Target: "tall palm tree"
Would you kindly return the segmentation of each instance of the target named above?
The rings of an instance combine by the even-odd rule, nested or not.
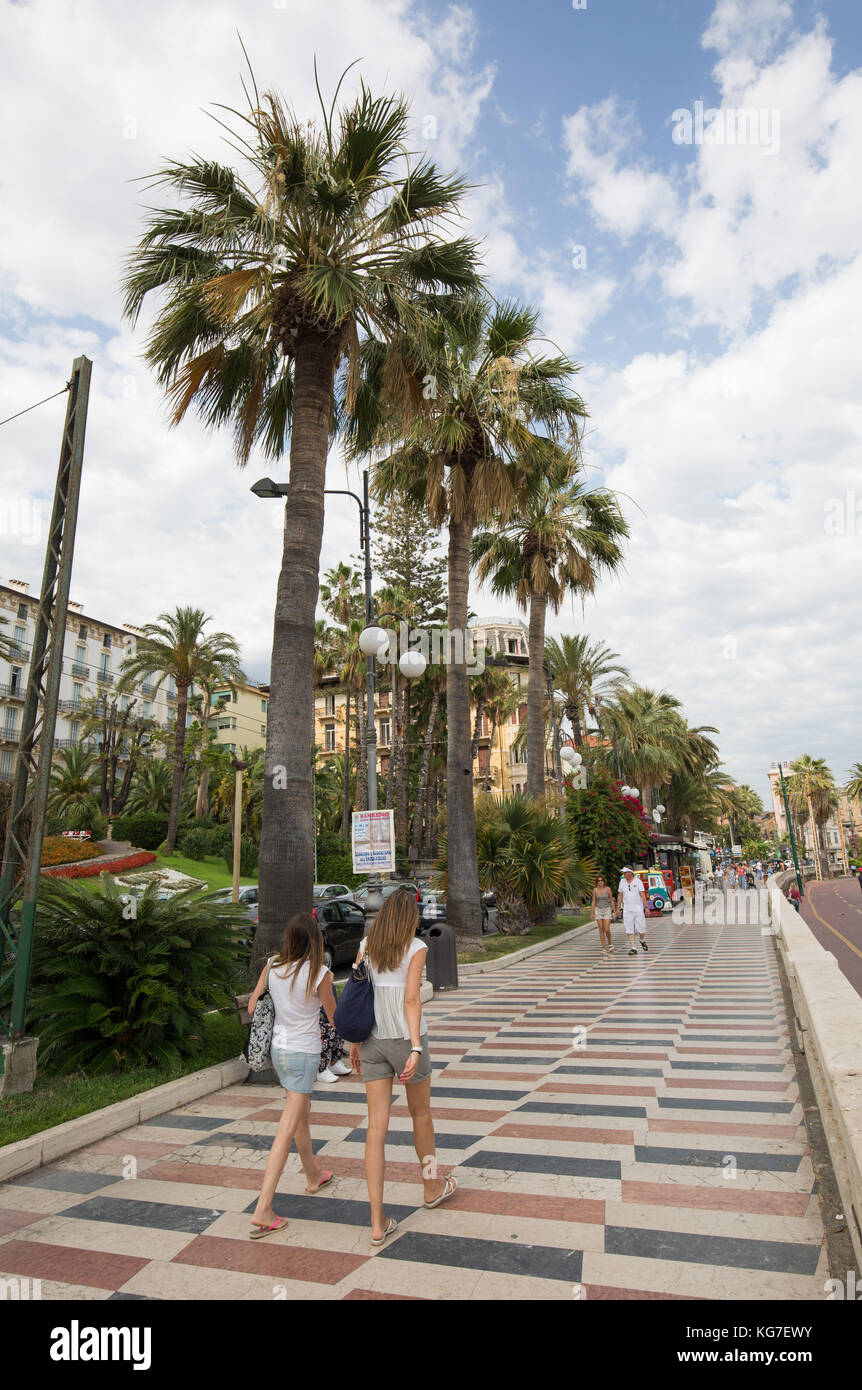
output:
[[[205,681],[227,683],[233,690],[233,683],[245,679],[238,660],[239,646],[230,634],[218,631],[205,634],[204,629],[211,620],[201,608],[179,607],[174,612],[161,614],[156,622],[145,625],[134,654],[122,663],[120,689],[146,678],[152,680],[156,691],[170,676],[175,681],[177,700],[173,756],[173,784],[165,851],[171,855],[175,848],[185,769],[184,760],[188,698],[192,687]]]
[[[806,754],[791,763],[791,774],[787,779],[788,794],[791,806],[799,812],[806,810],[806,819],[811,824],[816,876],[818,880],[823,879],[823,864],[826,854],[822,839],[823,826],[831,813],[838,805],[839,800],[833,774],[823,758],[815,759]]]
[[[565,634],[558,640],[549,638],[546,644],[546,655],[550,663],[554,687],[564,698],[564,714],[571,726],[576,747],[580,749],[584,743],[585,711],[597,718],[596,702],[610,697],[619,682],[628,678],[629,672],[619,661],[618,655],[601,642],[592,642],[586,634],[572,635]]]
[[[862,802],[862,763],[856,762],[851,768],[848,774],[848,780],[844,789],[849,800],[858,802]]]
[[[531,800],[545,795],[543,710],[546,690],[545,663],[545,630],[548,605],[557,613],[567,594],[594,592],[599,576],[616,571],[622,564],[621,542],[630,532],[615,495],[605,489],[586,489],[576,456],[557,449],[549,442],[540,451],[542,469],[537,474],[534,461],[526,459],[527,505],[500,528],[479,533],[473,540],[472,555],[481,584],[489,582],[495,594],[514,598],[529,615],[529,668],[527,710],[527,795]]]
[[[655,692],[643,687],[636,686],[628,688],[619,686],[613,703],[603,703],[599,716],[599,727],[606,736],[600,758],[609,769],[615,770],[617,751],[619,756],[621,775],[638,786],[643,804],[648,814],[652,808],[652,790],[666,784],[675,771],[682,770],[688,750],[687,729],[681,713],[681,702],[665,692]],[[613,731],[617,740],[616,753],[610,741]]]
[[[458,848],[448,880],[447,918],[463,941],[481,949],[481,901],[477,865],[471,758],[471,717],[467,640],[471,540],[475,526],[510,514],[518,498],[513,464],[537,444],[537,430],[545,426],[575,432],[584,409],[580,399],[569,392],[567,383],[575,365],[563,357],[536,356],[531,352],[538,318],[534,310],[511,303],[495,305],[478,296],[465,301],[456,319],[440,320],[420,343],[403,341],[388,350],[382,343],[367,344],[364,351],[366,369],[363,388],[358,394],[353,444],[361,452],[395,439],[396,447],[374,467],[375,494],[384,499],[401,494],[426,508],[433,526],[448,524],[447,783],[447,835]]]
[[[335,110],[341,83],[329,108],[321,100],[322,122],[301,122],[276,93],[249,94],[247,112],[236,112],[245,175],[217,162],[195,159],[167,164],[153,180],[168,190],[175,205],[153,212],[127,272],[125,312],[134,321],[151,292],[163,297],[145,353],[172,401],[177,422],[193,403],[209,426],[233,423],[239,464],[245,464],[256,443],[272,458],[291,450],[282,560],[275,607],[260,866],[260,918],[255,940],[255,962],[277,947],[286,915],[311,907],[313,868],[313,804],[311,750],[314,742],[313,651],[328,444],[337,415],[336,376],[341,369],[345,404],[351,404],[358,380],[360,334],[422,333],[423,321],[439,295],[455,295],[477,284],[474,243],[466,238],[444,239],[440,231],[457,211],[464,184],[443,176],[424,158],[411,167],[405,153],[409,127],[409,108],[401,97],[374,97],[363,83],[355,99]]]

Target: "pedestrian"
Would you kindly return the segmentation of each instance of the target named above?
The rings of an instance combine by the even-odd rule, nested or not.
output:
[[[431,1066],[427,1033],[420,1000],[421,978],[427,944],[416,936],[420,918],[414,895],[400,892],[391,895],[376,914],[356,958],[366,961],[374,991],[374,1026],[366,1042],[349,1044],[352,1070],[365,1082],[368,1111],[365,1156],[366,1175],[371,1211],[372,1245],[379,1246],[398,1228],[396,1220],[385,1215],[383,1200],[385,1173],[385,1143],[389,1124],[393,1083],[396,1079],[405,1084],[407,1102],[413,1126],[413,1138],[423,1183],[425,1208],[435,1208],[457,1190],[454,1176],[438,1177],[436,1170],[436,1144],[430,1104]]]
[[[603,956],[607,959],[614,949],[611,937],[611,919],[613,915],[613,898],[610,890],[603,875],[599,875],[592,894],[591,911],[598,927]]]
[[[860,885],[860,889],[862,889],[862,869],[861,867],[858,873],[858,880]]]
[[[794,883],[790,888],[787,895],[789,900],[790,900],[798,913],[800,913],[800,901],[801,895],[798,886]]]
[[[629,956],[637,954],[634,942],[635,933],[639,938],[641,947],[646,953],[647,947],[645,940],[645,891],[642,878],[635,874],[630,866],[624,866],[618,889],[617,911],[622,914],[624,929],[630,940]]]
[[[319,1012],[319,1022],[321,1045],[321,1054],[317,1081],[328,1083],[336,1083],[340,1075],[352,1075],[352,1068],[343,1060],[346,1050],[344,1042],[326,1016],[325,1010],[322,1005]]]
[[[286,1094],[285,1105],[265,1168],[263,1183],[252,1220],[251,1239],[259,1239],[287,1226],[286,1219],[276,1216],[271,1202],[294,1140],[307,1181],[305,1192],[311,1196],[330,1181],[333,1173],[322,1170],[313,1152],[309,1125],[310,1098],[319,1069],[321,1046],[319,1011],[321,1005],[330,1024],[335,1010],[332,973],[323,964],[324,941],[316,921],[310,913],[298,913],[288,920],[280,952],[271,958],[263,970],[247,1007],[252,1015],[260,997],[268,988],[275,1010],[271,1055],[272,1065]]]

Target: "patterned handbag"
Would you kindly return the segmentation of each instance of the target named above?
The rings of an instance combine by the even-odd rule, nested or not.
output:
[[[270,1065],[270,1056],[275,1018],[275,1004],[268,990],[269,969],[273,960],[269,960],[267,970],[266,989],[257,1002],[251,1021],[246,1049],[246,1056],[250,1069],[255,1072],[264,1072]]]

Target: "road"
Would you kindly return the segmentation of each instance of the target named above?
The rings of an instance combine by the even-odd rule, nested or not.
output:
[[[808,881],[805,886],[805,896],[802,906],[802,916],[822,946],[834,955],[844,975],[860,995],[862,995],[862,893],[855,878],[848,877],[826,882]]]

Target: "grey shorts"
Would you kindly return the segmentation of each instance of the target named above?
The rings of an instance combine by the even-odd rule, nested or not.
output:
[[[409,1039],[396,1038],[392,1039],[371,1036],[360,1045],[361,1079],[365,1081],[398,1078],[406,1065],[411,1053],[411,1043]],[[422,1050],[418,1057],[416,1073],[409,1084],[414,1084],[428,1079],[432,1072],[427,1033],[420,1036]]]

